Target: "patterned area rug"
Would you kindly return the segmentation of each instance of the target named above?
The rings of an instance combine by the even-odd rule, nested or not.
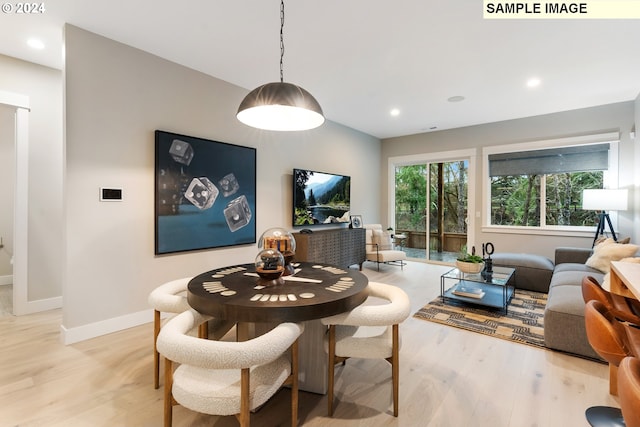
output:
[[[505,315],[503,310],[494,310],[477,306],[458,304],[454,301],[448,300],[446,304],[439,297],[422,308],[413,316],[417,318],[460,328],[488,335],[507,340],[544,348],[543,317],[548,294],[522,290],[516,290],[511,302],[508,307],[508,313]]]

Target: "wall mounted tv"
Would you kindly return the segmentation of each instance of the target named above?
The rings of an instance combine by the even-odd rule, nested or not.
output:
[[[304,227],[316,225],[339,224],[348,224],[350,220],[350,187],[351,177],[302,169],[293,169],[293,226],[300,226]]]

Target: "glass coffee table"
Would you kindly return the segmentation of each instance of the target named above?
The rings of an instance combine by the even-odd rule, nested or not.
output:
[[[483,277],[482,273],[464,273],[455,268],[447,272],[441,276],[441,296],[444,302],[450,301],[455,302],[502,309],[507,313],[509,303],[515,292],[515,269],[511,268],[494,266],[492,275]]]

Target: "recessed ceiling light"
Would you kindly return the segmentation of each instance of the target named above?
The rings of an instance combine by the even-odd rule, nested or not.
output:
[[[390,115],[396,117],[394,116],[399,116],[400,114],[400,110],[397,108],[395,108],[390,111]]]
[[[40,40],[38,39],[32,38],[27,41],[28,46],[32,47],[31,48],[40,50],[45,48],[45,47],[44,43]]]
[[[466,98],[463,96],[453,96],[446,99],[450,102],[460,102],[464,100]]]
[[[529,87],[531,88],[539,86],[541,84],[541,80],[539,78],[533,77],[535,78],[530,78],[527,82],[527,87]]]

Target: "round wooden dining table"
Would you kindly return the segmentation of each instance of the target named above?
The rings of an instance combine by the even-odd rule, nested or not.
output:
[[[367,277],[359,271],[341,268],[327,264],[304,262],[294,264],[296,274],[282,277],[281,283],[274,285],[269,281],[258,277],[254,264],[246,264],[220,268],[203,273],[193,278],[188,285],[188,302],[198,312],[219,318],[241,322],[297,322],[318,319],[348,311],[364,302],[367,297],[366,287],[368,283]]]
[[[286,322],[304,323],[305,330],[299,340],[299,390],[322,394],[327,391],[327,357],[322,346],[326,328],[319,319],[351,310],[366,301],[368,278],[358,270],[344,269],[324,263],[294,263],[296,274],[284,277],[279,285],[265,286],[272,283],[258,277],[253,263],[220,268],[203,273],[193,278],[188,285],[188,302],[198,312],[236,323],[236,338],[240,341],[264,332],[275,324]]]

